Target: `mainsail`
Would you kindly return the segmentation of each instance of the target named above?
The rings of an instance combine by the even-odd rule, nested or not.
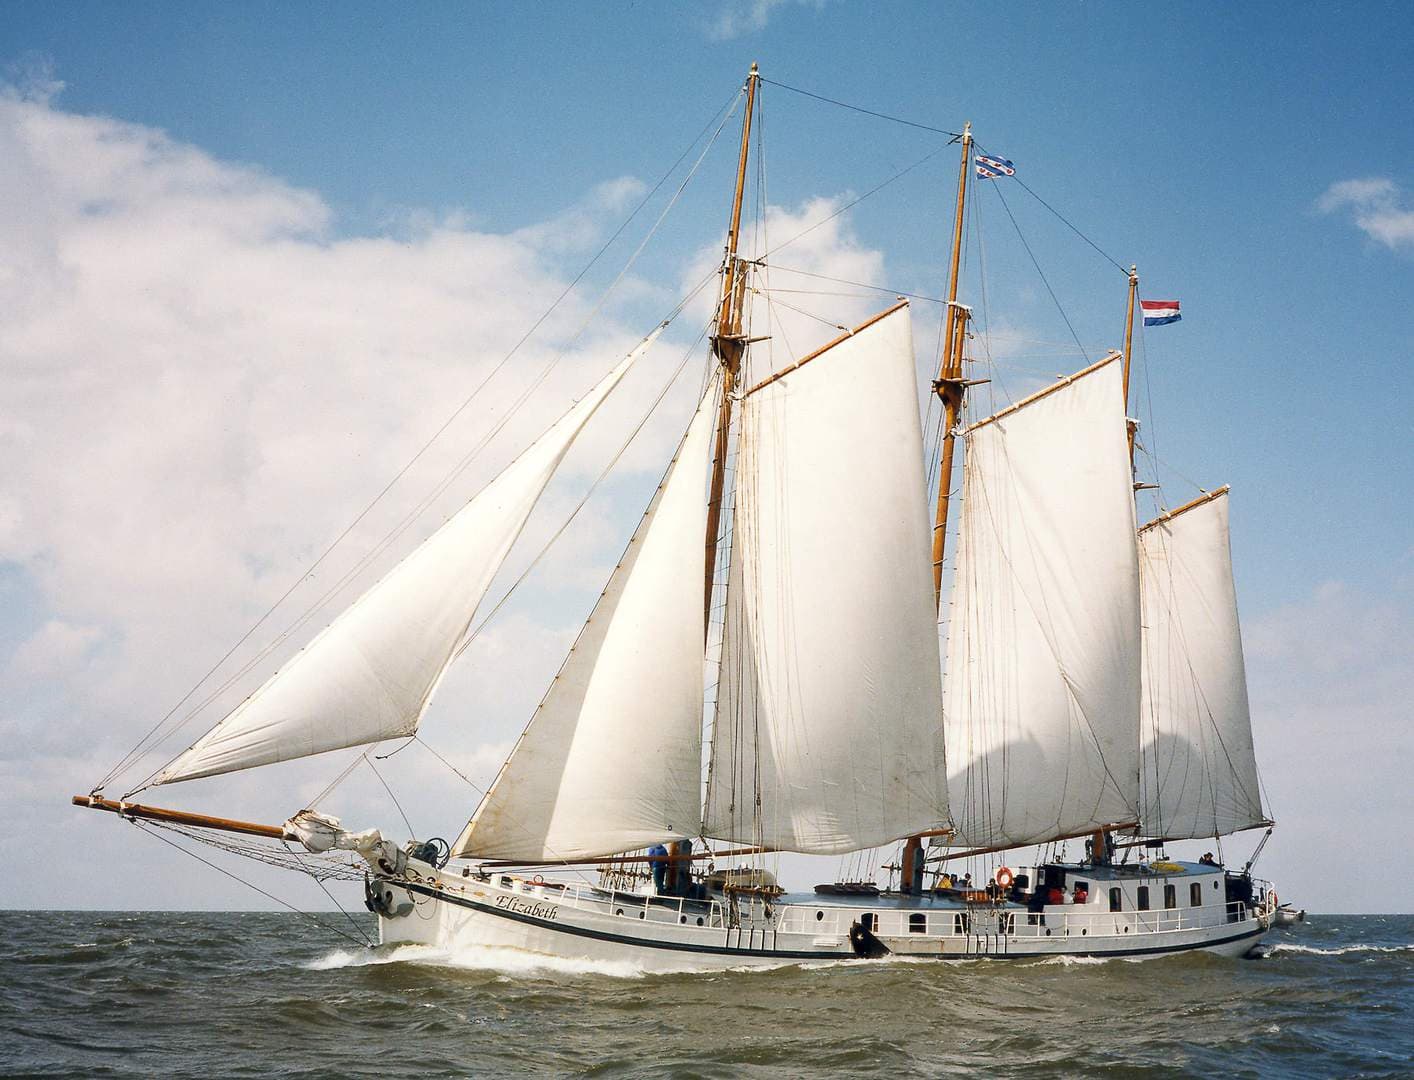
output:
[[[533,861],[591,858],[641,847],[669,837],[696,835],[700,816],[704,633],[702,540],[707,518],[706,488],[718,384],[714,383],[700,404],[674,460],[563,667],[478,810],[454,846],[453,854]]]
[[[1117,354],[969,428],[945,683],[945,730],[955,845],[1028,845],[1135,818],[1138,803],[1140,674],[1139,593],[1134,514],[1120,366]]]
[[[518,458],[231,713],[160,773],[155,783],[183,781],[413,734],[484,594],[560,461],[597,408],[662,331],[659,327]]]
[[[935,616],[932,601],[921,438],[909,312],[902,303],[746,394],[740,423],[732,555],[704,835],[807,853],[840,853],[872,847],[942,823],[948,814],[937,731],[941,692]]]
[[[1146,835],[1173,839],[1211,837],[1268,823],[1260,799],[1229,544],[1228,501],[1225,488],[1144,526],[1139,535],[1143,615],[1143,703],[1140,716],[1143,751],[1141,830]]]

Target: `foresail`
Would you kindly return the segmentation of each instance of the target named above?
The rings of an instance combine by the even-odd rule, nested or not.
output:
[[[698,833],[700,809],[704,623],[702,547],[707,515],[706,485],[718,393],[715,383],[701,402],[675,458],[558,676],[453,851],[454,855],[537,861],[592,858]]]
[[[1208,497],[1146,526],[1138,533],[1143,610],[1142,799],[1141,827],[1145,835],[1177,839],[1212,837],[1265,823],[1254,752],[1244,665],[1230,553],[1226,487]]]
[[[949,842],[968,846],[1023,845],[1135,819],[1138,805],[1139,591],[1131,476],[1126,437],[1120,364],[1112,357],[967,431],[961,527],[949,624],[944,709],[950,800],[956,832]]]
[[[711,837],[807,853],[840,853],[874,846],[941,824],[947,816],[938,728],[941,693],[922,450],[909,312],[902,304],[825,350],[750,391],[744,399],[737,461],[732,553],[704,832]]]
[[[492,579],[562,458],[593,413],[660,333],[661,328],[647,338],[533,444],[467,504],[340,615],[307,646],[206,735],[160,772],[157,784],[188,780],[413,734],[442,675]]]

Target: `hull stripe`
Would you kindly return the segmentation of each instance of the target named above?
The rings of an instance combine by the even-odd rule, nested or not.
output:
[[[565,924],[559,924],[498,908],[415,883],[398,881],[398,886],[435,900],[469,908],[482,913],[564,934],[637,947],[678,952],[732,956],[744,956],[793,960],[834,960],[855,958],[852,953],[762,949],[705,945],[687,942],[673,943],[618,934]],[[1036,959],[1061,955],[1087,957],[1121,957],[1162,954],[1203,949],[1261,936],[1265,931],[1259,928],[1240,934],[1200,943],[1120,950],[1010,952],[991,954],[943,954],[891,953],[913,959],[922,958],[943,960],[988,959]]]

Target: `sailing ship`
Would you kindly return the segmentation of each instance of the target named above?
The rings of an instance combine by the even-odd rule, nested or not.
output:
[[[1249,869],[1167,859],[1166,843],[1267,827],[1255,765],[1228,537],[1228,488],[1218,488],[1139,526],[1128,397],[1137,272],[1130,269],[1125,347],[986,417],[968,413],[969,308],[957,300],[973,137],[964,129],[936,396],[940,412],[936,496],[929,496],[909,299],[903,298],[776,371],[751,374],[748,306],[764,262],[738,253],[759,73],[754,64],[745,83],[736,181],[718,285],[705,390],[626,549],[542,701],[455,842],[395,842],[309,808],[274,826],[156,807],[94,789],[72,801],[149,825],[345,857],[359,867],[382,941],[463,949],[497,945],[556,956],[629,961],[650,970],[881,957],[1150,956],[1196,950],[1243,956],[1270,926],[1274,894]],[[209,731],[153,775],[144,787],[173,784],[416,735],[420,721],[530,513],[576,438],[662,331],[659,326],[482,490]],[[897,889],[861,887],[792,900],[759,863],[766,853],[850,854],[901,843]],[[1086,837],[1084,859],[1040,858],[955,887],[947,864]],[[938,625],[956,472],[962,476],[944,664]]]

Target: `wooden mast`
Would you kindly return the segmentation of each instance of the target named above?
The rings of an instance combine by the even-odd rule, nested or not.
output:
[[[722,387],[715,441],[705,540],[704,627],[709,624],[725,476],[726,455],[731,424],[732,393],[739,374],[746,343],[743,331],[747,271],[737,254],[755,97],[759,78],[757,63],[752,63],[746,85],[746,99],[735,188],[722,272],[717,329],[711,340],[713,352],[722,366]]]
[[[1128,298],[1124,341],[1123,362],[1123,381],[1127,434],[1131,468],[1133,468],[1136,429],[1137,425],[1129,419],[1129,396],[1132,353],[1132,341],[1134,317],[1139,279],[1136,265],[1131,265],[1129,276]]]
[[[961,137],[961,153],[942,358],[938,377],[932,385],[943,406],[943,426],[936,512],[932,549],[935,604],[940,603],[943,564],[955,446],[954,430],[961,415],[966,384],[962,376],[962,353],[970,310],[957,304],[965,206],[972,139],[969,122]]]
[[[932,550],[935,606],[940,604],[944,554],[956,441],[953,434],[962,412],[966,384],[962,371],[962,359],[969,309],[957,303],[966,196],[972,143],[970,123],[965,124],[961,139],[961,150],[942,355],[938,375],[932,386],[942,405],[943,423],[937,498]],[[921,850],[923,834],[908,837],[901,852],[900,890],[908,894],[923,884],[914,880],[915,863]]]

